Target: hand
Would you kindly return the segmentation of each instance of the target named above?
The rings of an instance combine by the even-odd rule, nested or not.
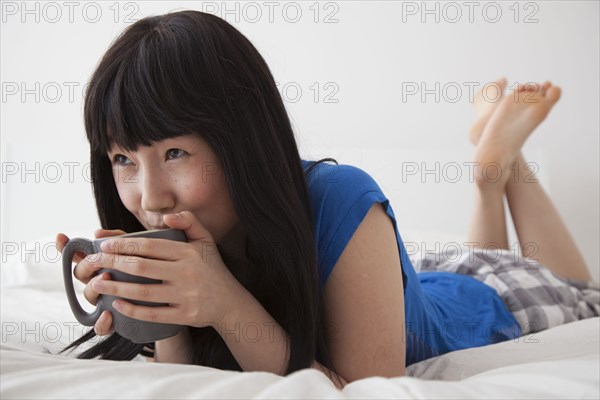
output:
[[[99,263],[103,267],[162,281],[160,284],[139,284],[102,280],[94,281],[94,288],[96,292],[126,299],[168,304],[168,306],[152,307],[133,304],[125,300],[113,301],[113,307],[123,314],[132,318],[147,321],[176,324],[197,327],[215,326],[224,318],[231,296],[243,289],[224,263],[209,231],[188,210],[177,214],[164,215],[164,221],[170,228],[183,229],[188,239],[188,243],[152,238],[119,238],[102,242],[102,251]]]
[[[95,305],[100,294],[93,289],[93,284],[98,280],[110,280],[110,276],[107,272],[97,276],[97,271],[102,267],[96,262],[99,258],[97,254],[88,256],[84,253],[79,251],[74,254],[73,261],[77,264],[74,269],[73,273],[76,279],[87,285],[84,287],[84,296],[88,302]],[[104,311],[97,321],[94,327],[95,333],[100,336],[107,335],[112,332],[112,314],[108,311]],[[94,232],[95,239],[99,238],[124,234],[127,233],[121,230],[109,230],[99,229]],[[57,249],[61,252],[69,239],[65,234],[57,233],[56,240]]]

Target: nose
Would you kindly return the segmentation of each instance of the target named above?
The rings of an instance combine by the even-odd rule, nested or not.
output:
[[[141,186],[141,206],[144,211],[149,212],[156,212],[163,213],[173,209],[175,205],[175,195],[172,183],[168,175],[158,167],[159,168],[146,168],[140,178],[142,179]]]

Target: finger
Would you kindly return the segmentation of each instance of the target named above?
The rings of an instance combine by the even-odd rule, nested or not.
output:
[[[87,284],[92,277],[103,267],[99,254],[92,254],[87,256],[78,263],[73,270],[73,274],[77,280],[81,281],[82,283]]]
[[[126,237],[126,238],[108,239],[101,243],[101,248],[104,255],[112,254],[114,259],[133,259],[133,256],[171,261],[178,260],[188,245],[187,243],[165,239],[153,238]]]
[[[171,281],[175,278],[175,273],[177,270],[172,261],[126,255],[115,255],[112,264],[109,268],[132,275],[144,277],[152,279],[161,280],[166,282]]]
[[[66,244],[70,239],[65,235],[61,233],[58,233],[55,239],[56,244],[58,251],[62,253],[62,251],[64,248]],[[73,262],[77,263],[81,261],[86,255],[85,253],[81,251],[77,251],[74,256],[73,258]]]
[[[147,302],[162,303],[170,303],[173,298],[172,288],[164,284],[143,284],[103,280],[95,280],[92,286],[93,290],[98,293],[126,299],[131,300],[135,300]]]
[[[102,336],[110,334],[113,330],[112,329],[112,314],[108,311],[103,311],[99,318],[96,322],[94,326],[94,331],[98,336]]]
[[[106,252],[101,252],[88,255],[78,264],[76,266],[74,270],[74,274],[77,279],[87,284],[92,277],[101,269],[115,269],[115,265],[118,264],[122,266],[122,270],[126,271],[128,264],[135,264],[129,269],[133,269],[138,262],[138,258],[132,256]]]
[[[94,234],[95,238],[100,238],[112,236],[121,235],[126,234],[126,232],[120,229],[112,230],[98,229],[94,231]]]
[[[177,214],[168,214],[163,217],[163,221],[171,228],[183,230],[189,242],[198,241],[215,243],[214,242],[212,235],[192,213],[188,211],[184,211]]]
[[[152,322],[156,322],[172,324],[178,324],[183,325],[181,311],[177,307],[167,306],[163,306],[155,307],[149,306],[135,305],[124,300],[114,300],[112,306],[119,312],[124,315],[135,319]]]
[[[97,280],[111,280],[110,274],[106,272],[93,278],[87,283],[85,287],[83,292],[84,296],[89,303],[96,305],[99,296],[98,292],[94,290],[93,285]]]
[[[55,240],[57,247],[57,249],[61,252],[66,244],[69,240],[69,239],[65,234],[59,233],[56,236]]]

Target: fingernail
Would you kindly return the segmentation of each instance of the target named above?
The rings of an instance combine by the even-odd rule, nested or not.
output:
[[[86,262],[91,263],[95,263],[99,261],[101,257],[101,253],[91,253],[93,254],[86,255],[84,259]]]
[[[102,334],[103,333],[99,331],[99,328],[105,320],[106,318],[105,313],[107,312],[103,312],[98,319],[94,325],[94,331],[96,335],[101,336]]]
[[[114,308],[119,311],[122,309],[122,303],[116,300],[112,303],[113,308]]]
[[[102,250],[109,250],[114,247],[115,240],[106,240],[102,242],[100,246]]]
[[[107,311],[103,311],[100,316],[98,320],[97,319],[97,323],[105,322],[106,318]]]
[[[94,290],[95,290],[99,292],[103,290],[104,286],[103,282],[102,282],[99,280],[98,280],[94,282],[93,286]]]
[[[181,214],[179,213],[173,213],[175,214],[170,214],[171,216],[171,218],[175,219],[179,219],[181,218]]]

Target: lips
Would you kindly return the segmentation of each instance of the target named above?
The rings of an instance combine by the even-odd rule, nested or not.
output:
[[[168,229],[169,229],[169,225],[168,227],[163,221],[163,217],[164,215],[174,213],[174,210],[173,212],[169,212],[161,215],[153,214],[155,215],[149,215],[145,218],[142,218],[147,222],[143,225],[149,230]]]
[[[166,226],[149,226],[148,230],[154,230],[167,229],[170,227]]]
[[[162,222],[162,217],[160,223],[152,224],[147,224],[147,229],[150,230],[164,229],[168,229],[169,227],[163,223]]]

